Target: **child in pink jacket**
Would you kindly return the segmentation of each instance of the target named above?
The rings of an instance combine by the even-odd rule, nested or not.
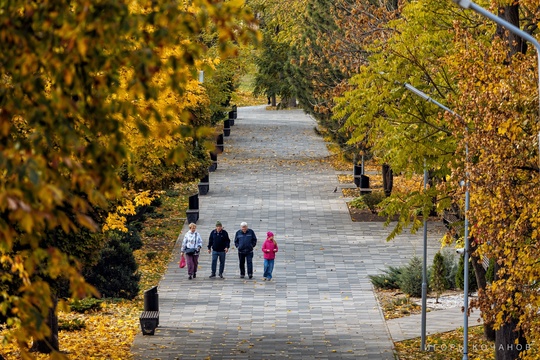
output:
[[[262,244],[262,250],[264,254],[264,270],[263,281],[271,281],[272,277],[272,274],[274,266],[274,261],[278,248],[277,243],[274,239],[274,234],[271,232],[267,232],[267,237],[266,241]]]

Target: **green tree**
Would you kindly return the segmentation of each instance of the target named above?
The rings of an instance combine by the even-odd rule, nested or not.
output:
[[[437,252],[434,257],[433,262],[430,280],[430,287],[436,294],[436,303],[439,303],[439,298],[442,293],[448,288],[448,285],[446,277],[447,273],[447,270],[445,266],[444,259],[441,253]]]
[[[107,244],[101,251],[100,260],[93,266],[88,268],[85,272],[85,279],[91,284],[96,287],[103,297],[132,299],[138,295],[140,275],[137,271],[138,266],[134,257],[132,250],[128,244],[121,241],[121,236],[110,232]]]

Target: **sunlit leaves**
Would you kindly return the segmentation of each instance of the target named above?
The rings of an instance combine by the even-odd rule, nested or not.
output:
[[[50,2],[8,2],[0,9],[0,40],[3,44],[0,59],[0,252],[2,269],[13,268],[14,276],[1,278],[12,287],[2,294],[1,312],[10,316],[9,322],[21,324],[13,332],[22,343],[32,336],[39,339],[46,331],[41,320],[48,309],[51,290],[48,281],[61,275],[70,280],[72,293],[76,296],[92,293],[80,276],[75,258],[83,254],[76,243],[80,241],[90,248],[100,245],[100,239],[87,234],[84,240],[75,233],[99,230],[100,212],[122,195],[122,165],[134,169],[133,156],[151,155],[150,160],[171,158],[170,164],[189,158],[188,154],[197,150],[186,146],[182,139],[186,134],[180,130],[189,126],[186,143],[198,136],[205,138],[210,131],[200,130],[205,116],[203,111],[208,102],[203,89],[194,80],[198,65],[205,66],[208,47],[197,39],[210,28],[217,33],[217,57],[235,53],[233,44],[256,38],[258,33],[252,29],[254,17],[241,1],[210,1],[200,0],[173,2],[137,1],[59,1]],[[146,183],[151,183],[150,174],[144,174]],[[151,136],[156,148],[144,137]]]

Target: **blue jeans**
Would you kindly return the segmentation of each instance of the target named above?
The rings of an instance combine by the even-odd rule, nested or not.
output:
[[[245,276],[245,264],[247,261],[247,268],[248,276],[252,276],[253,274],[253,266],[252,262],[253,256],[253,252],[249,253],[238,253],[239,257],[239,261],[240,273],[243,276]]]
[[[263,277],[267,279],[271,279],[274,266],[274,259],[264,259],[264,273]]]
[[[212,275],[215,275],[216,273],[217,261],[219,257],[220,266],[219,269],[219,275],[222,275],[224,271],[226,253],[224,251],[222,252],[213,251],[212,254],[212,258],[211,271]]]

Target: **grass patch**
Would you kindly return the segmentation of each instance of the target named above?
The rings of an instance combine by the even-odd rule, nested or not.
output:
[[[421,341],[420,337],[413,339],[395,343],[395,349],[400,360],[461,360],[463,356],[462,344],[463,346],[463,328],[460,329],[450,332],[431,335],[427,337],[426,342],[427,348],[433,350],[424,352],[420,351]],[[476,359],[489,360],[494,359],[494,343],[486,340],[483,336],[483,325],[469,327],[468,338],[469,347],[468,352],[470,359]]]

